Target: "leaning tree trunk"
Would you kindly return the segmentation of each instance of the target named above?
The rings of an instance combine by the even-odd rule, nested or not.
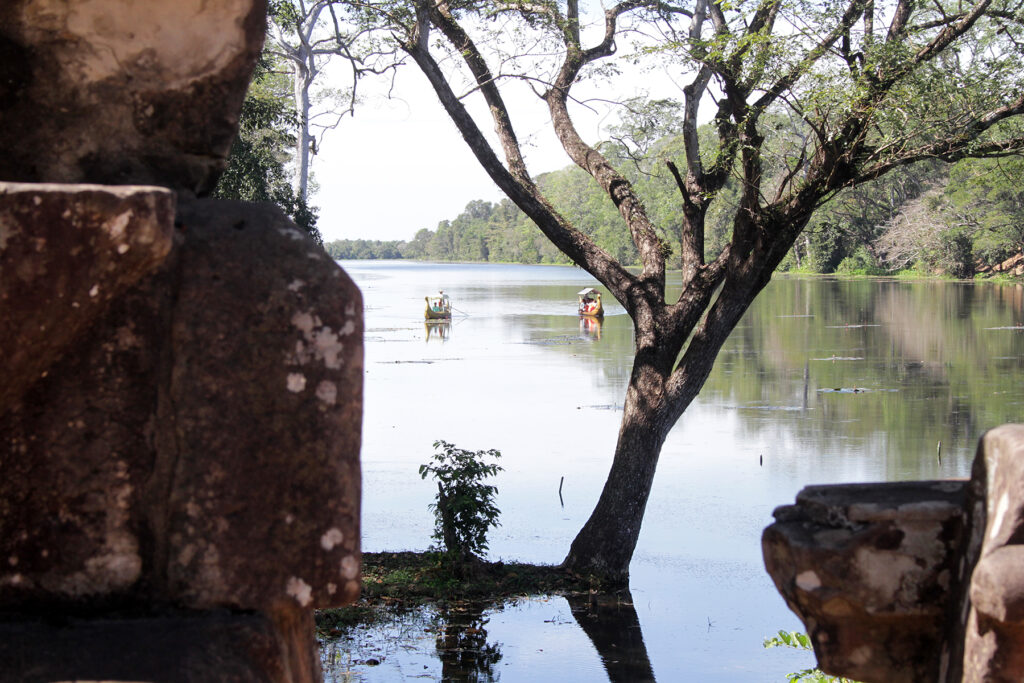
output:
[[[636,545],[662,445],[671,426],[662,391],[663,375],[643,362],[638,355],[627,391],[623,416],[612,465],[599,500],[589,519],[574,540],[562,567],[580,573],[598,576],[614,585],[627,583],[631,558]]]

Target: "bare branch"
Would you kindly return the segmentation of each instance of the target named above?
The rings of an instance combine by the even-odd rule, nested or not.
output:
[[[454,21],[445,3],[439,2],[433,5],[431,18],[458,51],[469,68],[489,107],[499,139],[503,147],[506,160],[513,175],[523,182],[530,182],[530,177],[506,106],[489,68],[476,46],[459,24]]]
[[[553,243],[576,263],[581,265],[608,287],[614,296],[629,307],[634,298],[635,278],[606,252],[598,247],[585,235],[574,228],[546,202],[529,179],[515,176],[503,166],[471,116],[452,90],[439,66],[427,49],[429,42],[429,18],[432,10],[427,4],[431,0],[420,0],[417,4],[417,23],[410,38],[401,44],[428,79],[443,106],[483,168],[497,185],[530,217]]]

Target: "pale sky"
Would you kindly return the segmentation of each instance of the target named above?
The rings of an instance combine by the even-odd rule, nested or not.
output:
[[[335,130],[327,131],[312,168],[319,190],[311,202],[320,208],[319,228],[326,243],[336,239],[410,240],[420,228],[435,230],[439,221],[456,217],[470,200],[481,199],[496,202],[504,196],[485,173],[441,107],[422,74],[412,64],[400,71],[394,92],[404,99],[388,99],[383,94],[369,95],[353,117],[346,117]],[[536,112],[532,113],[533,130],[516,130],[523,139],[535,133],[551,137],[545,150],[535,146],[525,150],[531,174],[535,175],[569,165],[553,134],[546,131]]]
[[[426,80],[413,63],[399,69],[391,99],[386,98],[383,81],[362,85],[363,102],[357,106],[355,116],[344,118],[337,128],[326,132],[312,168],[319,190],[310,203],[320,208],[318,226],[326,243],[336,239],[409,240],[423,227],[434,231],[441,220],[454,219],[472,199],[497,202],[504,196],[487,176],[443,110]],[[571,165],[550,127],[546,105],[526,87],[512,84],[505,94],[530,173],[534,176]],[[660,96],[681,96],[664,73],[626,79],[629,92],[614,94],[601,90],[608,85],[578,85],[573,94],[585,92],[588,86],[594,96],[615,99],[638,95],[657,82]],[[610,116],[578,106],[573,107],[581,135],[591,143],[597,142]],[[490,118],[476,117],[485,133],[492,134]],[[480,106],[477,95],[466,100],[467,107]]]

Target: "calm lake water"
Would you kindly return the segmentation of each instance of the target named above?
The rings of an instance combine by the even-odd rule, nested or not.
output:
[[[801,629],[763,569],[759,538],[775,507],[790,502],[805,484],[967,477],[979,434],[991,426],[1024,419],[1024,287],[988,284],[779,278],[761,294],[725,346],[705,387],[666,440],[632,567],[630,605],[571,605],[564,597],[529,597],[474,613],[447,614],[428,609],[361,632],[355,640],[326,643],[323,653],[326,680],[581,681],[784,681],[786,673],[814,665],[811,653],[762,648],[763,639],[782,629]],[[622,308],[606,294],[604,324],[581,321],[575,313],[577,290],[598,284],[580,268],[355,261],[342,264],[363,290],[366,309],[366,373],[363,439],[363,547],[365,551],[424,550],[431,544],[433,484],[416,473],[439,438],[471,450],[495,448],[503,453],[498,500],[502,525],[490,534],[490,558],[557,564],[593,508],[609,468],[632,358],[632,326]],[[458,312],[450,326],[429,326],[422,321],[423,297],[442,288],[450,295]]]

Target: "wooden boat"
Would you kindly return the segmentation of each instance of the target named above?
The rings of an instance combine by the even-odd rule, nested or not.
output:
[[[452,309],[450,299],[442,290],[438,295],[425,297],[426,302],[425,315],[425,320],[450,320]]]
[[[579,298],[578,309],[579,315],[597,318],[603,318],[604,312],[600,292],[593,288],[587,288],[578,293]]]

